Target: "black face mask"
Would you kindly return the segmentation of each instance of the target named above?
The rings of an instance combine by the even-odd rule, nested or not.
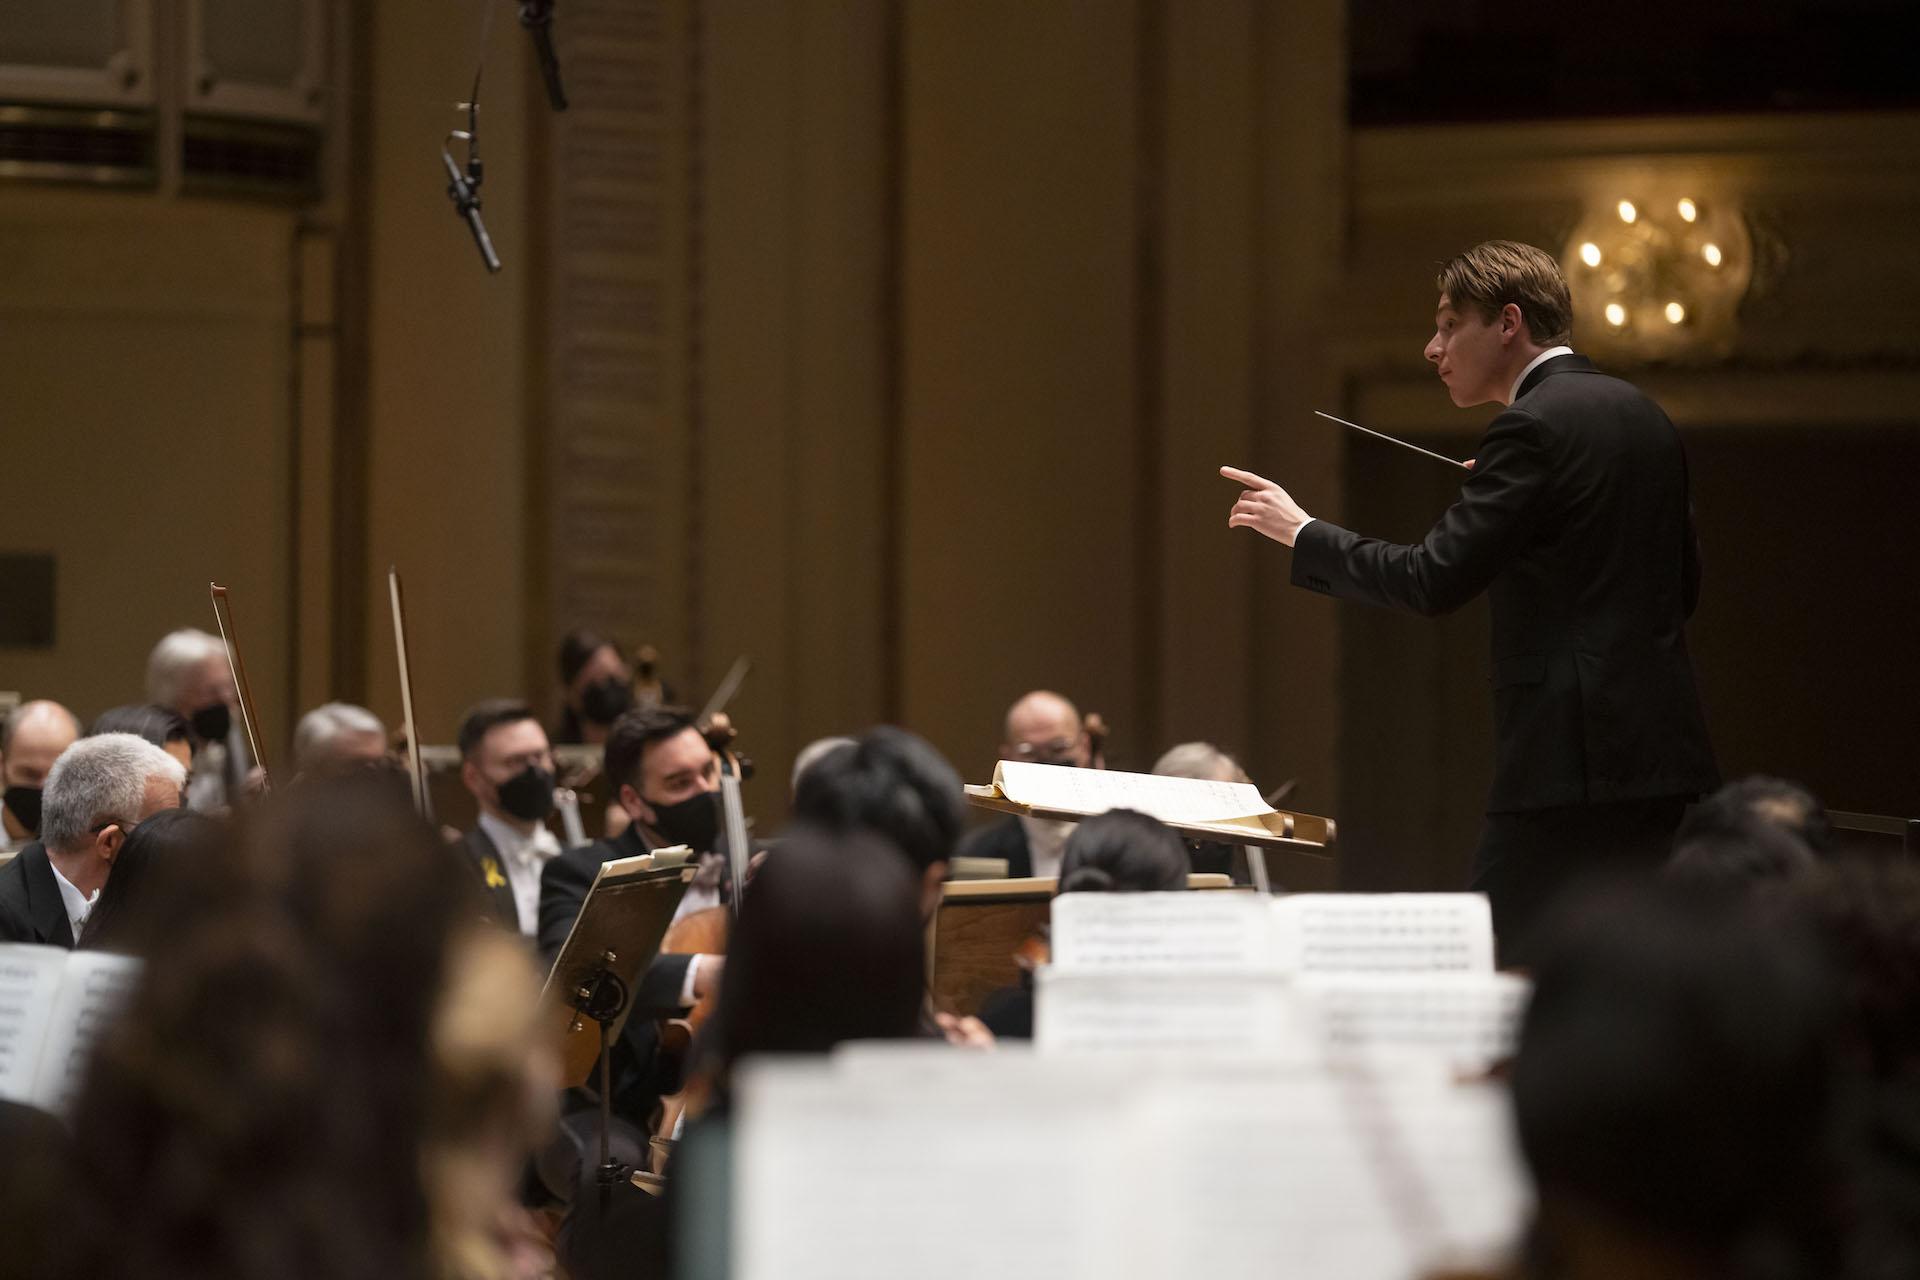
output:
[[[231,714],[226,702],[217,702],[197,709],[190,718],[191,728],[202,742],[224,742],[231,729]]]
[[[634,695],[628,682],[617,677],[609,677],[588,686],[583,692],[581,702],[582,715],[587,720],[598,725],[609,725],[633,705]]]
[[[554,772],[530,765],[496,787],[499,805],[506,813],[524,822],[540,822],[552,812],[555,783]]]
[[[671,844],[683,844],[698,852],[712,851],[717,841],[720,818],[719,796],[717,792],[702,792],[673,805],[662,805],[648,801],[655,814],[654,829]]]
[[[16,820],[30,832],[37,836],[39,832],[41,817],[42,789],[17,785],[5,788],[3,802],[6,809],[13,814]]]

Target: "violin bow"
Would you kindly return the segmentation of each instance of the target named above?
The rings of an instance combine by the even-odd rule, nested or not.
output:
[[[722,770],[720,777],[722,807],[728,848],[727,869],[731,884],[728,903],[731,918],[737,917],[751,852],[738,772]]]
[[[405,628],[401,581],[396,567],[389,566],[389,590],[402,705],[404,734],[408,756],[408,770],[417,812],[426,821],[433,822],[432,807],[419,747],[411,686],[410,665]]]
[[[225,649],[239,704],[243,729],[254,761],[262,769],[263,789],[270,789],[270,777],[265,756],[261,747],[258,715],[252,697],[233,621],[228,589],[220,584],[210,582],[209,587],[216,620]]]

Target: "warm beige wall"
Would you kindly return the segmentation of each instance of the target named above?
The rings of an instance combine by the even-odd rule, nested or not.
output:
[[[162,632],[180,625],[215,629],[206,586],[214,578],[230,586],[254,691],[267,726],[285,725],[290,612],[287,594],[291,215],[281,210],[126,193],[21,186],[0,188],[0,470],[7,496],[2,546],[57,555],[57,645],[48,651],[0,651],[0,687],[63,700],[86,719],[115,703],[142,700],[146,652]]]
[[[424,740],[450,742],[462,708],[482,696],[523,693],[527,562],[526,305],[529,290],[526,77],[532,73],[525,35],[505,17],[495,22],[482,92],[485,219],[506,269],[489,277],[446,195],[438,150],[470,85],[477,24],[452,19],[475,11],[417,4],[371,4],[369,191],[368,395],[365,583],[367,701],[383,717],[397,718],[399,697],[386,585],[388,565],[398,565],[405,582],[416,710]]]
[[[1136,617],[1145,605],[1134,533],[1142,514],[1136,481],[1142,450],[1136,342],[1137,21],[1132,3],[1033,5],[1013,1],[988,5],[910,4],[902,60],[907,83],[903,188],[901,567],[902,719],[946,749],[970,778],[987,774],[1004,707],[1025,689],[1053,686],[1106,715],[1134,749],[1142,697]]]

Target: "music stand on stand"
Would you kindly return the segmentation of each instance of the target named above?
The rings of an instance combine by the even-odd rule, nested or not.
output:
[[[627,1170],[611,1155],[611,1047],[630,1013],[638,978],[655,955],[694,871],[686,866],[656,868],[651,854],[603,863],[549,975],[542,998],[561,1044],[563,1080],[570,1087],[584,1086],[598,1067],[600,1115],[598,1183],[604,1209],[612,1187],[627,1178]]]

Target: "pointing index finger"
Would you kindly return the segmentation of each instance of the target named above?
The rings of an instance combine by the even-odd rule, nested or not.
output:
[[[1219,470],[1221,475],[1251,489],[1274,489],[1280,487],[1273,482],[1255,474],[1229,466],[1221,466]]]

